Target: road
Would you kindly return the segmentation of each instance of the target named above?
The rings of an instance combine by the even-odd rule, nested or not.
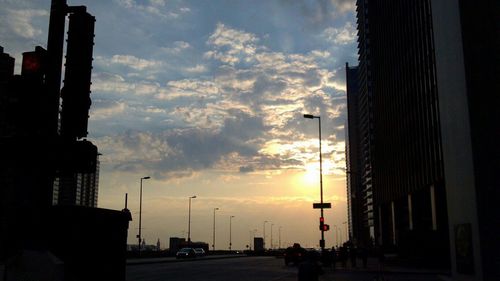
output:
[[[166,280],[173,281],[181,280],[200,281],[214,280],[221,281],[253,281],[257,280],[264,281],[289,281],[296,280],[296,268],[292,267],[285,267],[283,260],[272,257],[242,257],[242,258],[210,260],[210,259],[186,262],[164,263],[127,266],[127,281],[162,281]]]
[[[163,280],[176,281],[185,280],[196,281],[200,280],[207,281],[297,281],[297,269],[294,267],[286,267],[283,260],[272,257],[238,257],[240,258],[218,259],[203,259],[185,262],[171,262],[150,264],[132,265],[127,266],[127,281],[150,281]],[[339,268],[336,272],[332,272],[331,269],[325,269],[325,274],[320,277],[320,281],[373,281],[377,275],[377,271],[372,269],[365,270],[361,269],[347,269]],[[384,273],[384,281],[436,281],[451,280],[451,279],[432,272],[421,270],[414,270],[410,271],[402,269],[394,270]]]

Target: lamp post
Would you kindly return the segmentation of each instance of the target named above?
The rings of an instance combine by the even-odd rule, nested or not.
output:
[[[143,183],[142,185],[143,180],[151,178],[148,176],[145,177],[141,177],[140,180],[140,197],[139,222],[139,231],[137,236],[138,240],[138,244],[139,254],[140,256],[141,248],[142,237],[141,235],[142,217],[142,189]]]
[[[274,224],[271,224],[271,229],[270,244],[270,249],[273,249],[273,228]]]
[[[236,217],[234,216],[230,216],[230,220],[229,235],[229,249],[231,252],[232,246],[232,218]]]
[[[265,226],[267,222],[268,224],[268,221],[264,221],[263,226],[263,247],[265,250],[265,235],[266,237],[265,232]]]
[[[339,245],[338,240],[338,232],[337,225],[334,225],[335,233],[335,239],[336,237],[335,242],[337,243],[335,243],[338,248],[338,243]]]
[[[197,196],[192,196],[190,197],[189,198],[189,204],[188,221],[188,244],[192,243],[191,242],[190,234],[191,234],[190,228],[191,222],[191,199],[197,198],[195,197]]]
[[[304,114],[303,117],[309,119],[318,119],[319,123],[319,150],[320,170],[320,197],[321,209],[320,207],[321,214],[321,218],[325,217],[324,216],[323,203],[323,192],[322,171],[322,162],[321,141],[321,118],[320,116],[316,116],[309,114]],[[321,237],[320,246],[322,250],[323,252],[325,247],[324,233],[324,229],[321,229]]]
[[[213,211],[213,242],[212,247],[214,252],[215,250],[215,237],[216,233],[215,228],[216,219],[215,218],[215,214],[216,210],[219,210],[219,208],[214,208]]]
[[[280,225],[279,230],[279,246],[278,244],[280,250],[281,248],[281,228],[282,228]]]
[[[345,222],[341,223],[345,225],[346,233],[346,241],[349,241],[350,239],[348,232],[348,230],[347,221],[343,221]]]

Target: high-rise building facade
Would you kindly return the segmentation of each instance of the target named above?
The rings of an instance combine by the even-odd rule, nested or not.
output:
[[[366,148],[370,166],[368,171],[362,164],[359,177],[364,185],[369,181],[372,195],[374,241],[376,246],[408,258],[445,266],[449,264],[455,280],[499,280],[498,258],[499,238],[499,213],[493,205],[499,200],[499,178],[495,176],[494,167],[500,167],[499,152],[499,97],[500,3],[488,0],[473,4],[467,1],[421,0],[417,1],[357,0],[359,64],[357,71],[358,88],[355,93],[348,88],[348,103],[356,97],[356,109],[349,106],[349,133],[358,131],[357,144],[353,144],[349,135],[349,155],[354,145],[361,151]],[[363,143],[362,131],[368,133],[370,141],[368,146]],[[363,240],[362,233],[352,232],[354,241]],[[355,229],[356,218],[351,218],[351,231]],[[350,166],[357,160],[348,155]],[[362,106],[365,93],[368,106]],[[351,215],[356,202],[351,200]],[[350,171],[349,178],[355,177],[355,171]],[[351,117],[351,113],[357,116],[354,122]],[[347,67],[348,85],[350,72]],[[367,123],[361,121],[368,116]]]
[[[348,116],[346,150],[347,197],[348,203],[349,237],[357,246],[368,247],[373,246],[375,237],[374,228],[374,218],[373,201],[371,163],[371,146],[373,139],[373,135],[371,123],[371,99],[366,87],[360,87],[359,78],[359,74],[361,70],[360,66],[351,67],[346,63],[346,79]]]

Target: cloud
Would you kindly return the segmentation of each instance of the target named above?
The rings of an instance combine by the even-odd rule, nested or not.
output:
[[[125,78],[119,75],[105,72],[98,72],[93,74],[92,81],[92,86],[91,88],[93,92],[121,93],[128,93],[136,95],[150,95],[157,94],[162,92],[162,88],[158,82],[153,82],[145,80],[131,81],[126,80]]]
[[[354,13],[356,8],[356,1],[354,0],[332,0],[333,3],[335,7],[336,14]]]
[[[185,71],[191,73],[202,73],[207,71],[207,67],[203,65],[197,64],[196,66],[192,67],[190,67],[184,68]]]
[[[49,15],[48,11],[40,9],[26,9],[22,10],[6,9],[6,14],[4,19],[0,21],[1,25],[4,27],[8,27],[12,33],[13,32],[23,38],[32,39],[42,34],[43,32],[39,27],[35,27],[32,22],[34,18],[39,17],[46,17]]]
[[[253,34],[231,28],[221,23],[218,23],[214,32],[210,36],[207,42],[208,45],[214,47],[214,49],[205,53],[205,58],[213,58],[228,64],[233,65],[240,62],[242,60],[249,61],[255,53],[257,48],[255,44],[259,39]]]
[[[128,107],[126,103],[122,101],[110,101],[104,100],[94,99],[92,103],[91,111],[90,115],[92,121],[95,121],[109,118],[115,116],[124,112]]]
[[[251,166],[241,166],[240,168],[239,166],[239,171],[242,173],[249,173],[254,171],[254,168]]]
[[[355,41],[357,37],[357,30],[355,26],[354,26],[352,22],[347,22],[344,26],[340,28],[336,28],[330,27],[324,30],[322,34],[322,35],[326,40],[338,45],[346,45],[355,42]]]
[[[217,163],[222,157],[233,154],[249,157],[257,153],[256,146],[250,140],[254,137],[258,137],[259,133],[254,130],[252,134],[247,131],[243,132],[235,130],[235,127],[241,127],[248,123],[254,123],[253,118],[247,119],[243,114],[239,120],[228,121],[220,131],[207,130],[196,128],[172,130],[160,133],[129,131],[124,134],[113,136],[108,136],[94,139],[103,154],[103,163],[112,163],[114,169],[124,171],[153,171],[156,178],[167,178],[173,175],[184,175],[186,171],[195,171],[215,167]],[[258,123],[249,127],[259,127]]]
[[[147,68],[158,67],[162,66],[162,62],[158,61],[149,60],[135,57],[136,56],[128,55],[113,55],[110,61],[110,63],[119,64],[130,67],[131,68],[137,70],[143,70]]]
[[[153,15],[159,18],[167,20],[177,19],[183,14],[190,12],[190,8],[183,7],[179,8],[167,6],[167,2],[164,0],[149,0],[149,3],[140,4],[136,1],[132,0],[115,0],[119,5],[132,11],[142,13],[149,16]]]
[[[331,146],[343,137],[340,128],[345,123],[345,93],[340,88],[337,73],[321,66],[321,61],[332,56],[330,52],[318,49],[305,53],[287,53],[272,51],[261,44],[257,35],[233,28],[219,22],[207,41],[208,51],[204,54],[208,64],[216,62],[212,77],[197,77],[172,80],[162,83],[142,79],[138,76],[123,76],[107,73],[97,73],[94,78],[93,92],[134,94],[138,103],[125,107],[118,102],[103,104],[95,109],[96,119],[117,119],[125,111],[144,121],[125,133],[118,133],[97,139],[99,146],[115,169],[122,171],[138,171],[147,170],[155,173],[155,177],[168,178],[191,175],[202,170],[213,169],[236,174],[281,169],[302,169],[307,162],[316,161],[317,155],[312,148],[316,147],[317,127],[305,122],[301,115],[305,113],[320,114],[326,124],[334,124],[324,129],[325,147]],[[125,66],[131,69],[146,71],[157,68],[160,62],[138,58],[130,55],[116,55],[108,59],[99,58],[100,63]],[[198,65],[181,69],[186,72],[197,73],[208,70],[205,65]],[[147,107],[139,101],[139,96],[149,96]],[[182,49],[190,48],[189,44],[178,41],[175,45]],[[145,131],[143,126],[156,126],[154,131]],[[325,155],[333,157],[331,150],[325,148]],[[149,150],[155,151],[146,157],[143,152]],[[324,161],[334,163],[339,159],[333,158]],[[157,130],[163,126],[169,130]],[[215,56],[206,56],[210,51]]]
[[[191,48],[191,46],[188,42],[182,41],[175,41],[172,45],[171,47],[163,47],[159,49],[168,54],[178,54],[187,49]]]

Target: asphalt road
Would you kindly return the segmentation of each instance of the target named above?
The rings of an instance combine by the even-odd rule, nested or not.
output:
[[[146,281],[167,280],[172,281],[185,280],[196,281],[200,280],[207,281],[297,281],[297,268],[290,266],[285,266],[283,259],[279,259],[272,257],[238,257],[240,258],[218,259],[202,259],[184,262],[172,262],[149,264],[139,264],[127,266],[127,281]],[[325,273],[320,277],[320,281],[371,281],[375,280],[394,281],[449,281],[451,279],[429,271],[421,270],[415,270],[411,271],[403,270],[396,270],[388,271],[383,274],[383,279],[377,279],[378,271],[371,269],[366,270],[358,269],[344,269],[339,267],[337,271],[332,272],[331,268],[324,268]]]
[[[296,280],[296,268],[284,266],[283,259],[279,259],[272,257],[244,257],[240,258],[213,260],[208,259],[184,262],[148,264],[127,266],[127,281],[162,281],[167,280],[171,281],[184,280],[196,281],[200,280],[207,281],[256,281],[289,281]]]

